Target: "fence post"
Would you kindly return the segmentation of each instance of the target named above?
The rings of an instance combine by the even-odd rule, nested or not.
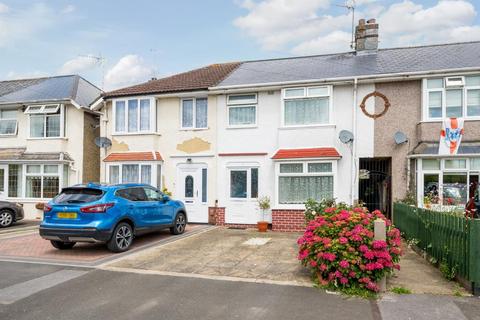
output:
[[[374,222],[374,239],[377,240],[381,240],[386,241],[386,223],[383,219],[377,218]],[[380,292],[385,292],[386,290],[386,276],[383,277],[383,278],[379,280],[378,285]]]
[[[469,237],[468,241],[469,259],[469,279],[471,282],[472,290],[472,294],[476,296],[480,296],[480,243],[479,239],[480,235],[480,220],[474,219],[469,221]]]

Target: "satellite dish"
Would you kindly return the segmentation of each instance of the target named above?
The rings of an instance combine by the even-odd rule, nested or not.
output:
[[[404,132],[398,131],[394,134],[394,139],[396,144],[399,145],[407,142],[408,140],[408,139]]]
[[[103,148],[107,148],[111,146],[112,146],[112,142],[109,138],[103,137],[96,137],[95,139],[95,143],[98,147]]]
[[[339,139],[342,143],[346,144],[354,141],[354,137],[353,133],[347,130],[341,130],[339,134]]]

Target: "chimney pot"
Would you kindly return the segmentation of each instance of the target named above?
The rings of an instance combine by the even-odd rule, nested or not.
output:
[[[376,19],[369,19],[366,24],[364,19],[360,19],[358,24],[355,29],[355,49],[357,54],[362,53],[368,53],[375,52],[378,48],[378,30],[379,26],[376,22]]]

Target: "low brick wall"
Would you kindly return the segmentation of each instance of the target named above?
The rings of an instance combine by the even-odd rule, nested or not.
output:
[[[225,207],[209,207],[209,224],[221,226],[225,226]]]
[[[272,231],[291,232],[301,232],[305,230],[304,210],[275,209],[272,209]]]

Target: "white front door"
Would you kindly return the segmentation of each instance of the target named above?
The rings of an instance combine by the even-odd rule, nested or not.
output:
[[[7,182],[8,172],[8,166],[6,165],[0,165],[0,199],[4,199],[7,198],[8,191],[7,190],[8,186]]]
[[[192,164],[180,164],[177,169],[177,190],[176,195],[178,199],[184,202],[187,212],[188,221],[196,223],[208,223],[207,184],[207,170],[206,165]]]

